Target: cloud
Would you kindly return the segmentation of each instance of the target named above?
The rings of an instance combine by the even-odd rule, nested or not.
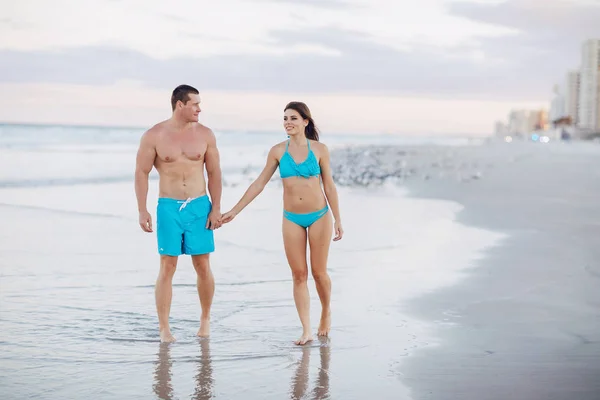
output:
[[[150,87],[168,88],[183,82],[193,82],[204,90],[238,90],[278,92],[333,93],[445,96],[469,98],[491,96],[497,97],[540,93],[547,84],[541,72],[536,70],[536,78],[524,82],[513,75],[514,65],[483,62],[471,48],[456,49],[456,54],[447,54],[444,48],[426,47],[413,51],[399,51],[370,41],[368,37],[357,32],[350,32],[333,29],[322,29],[309,32],[276,31],[271,33],[272,40],[287,47],[316,46],[332,50],[332,54],[316,54],[312,53],[280,55],[228,55],[198,58],[180,57],[168,60],[154,59],[142,53],[131,50],[107,47],[93,47],[69,49],[58,52],[24,52],[6,51],[0,52],[0,82],[29,82],[110,84],[120,80],[139,80]]]
[[[600,27],[598,23],[600,16],[600,1],[592,2],[586,2],[570,0],[511,0],[500,3],[478,3],[459,1],[448,3],[448,9],[451,14],[486,23],[520,29],[523,37],[539,36],[550,37],[568,37],[581,39],[597,35],[600,31]]]
[[[590,38],[600,39],[600,2],[556,0],[537,1],[533,0],[512,0],[497,4],[479,4],[463,2],[451,3],[448,9],[451,14],[475,21],[517,29],[518,33],[509,37],[497,38],[489,38],[481,41],[481,50],[487,57],[502,61],[511,66],[511,70],[520,75],[514,79],[520,79],[525,82],[539,79],[538,74],[545,79],[549,91],[553,82],[563,80],[566,70],[579,68],[582,42]]]
[[[13,3],[5,16],[22,24],[22,29],[0,23],[0,49],[20,51],[41,51],[91,46],[113,46],[133,49],[155,58],[165,59],[192,54],[199,57],[229,54],[272,54],[283,49],[271,45],[269,39],[271,32],[286,30],[304,32],[326,29],[336,29],[342,31],[356,30],[369,37],[373,42],[397,49],[408,49],[422,44],[451,47],[465,43],[477,37],[489,37],[509,34],[510,30],[449,16],[443,6],[447,0],[421,0],[418,7],[405,1],[387,0],[327,0],[321,1],[277,0],[180,0],[178,8],[164,2],[145,2],[141,0],[123,0],[119,2],[100,0],[88,0],[84,2],[74,2],[70,0],[57,0],[50,2],[39,0],[21,0]],[[65,19],[66,10],[70,17]]]
[[[257,3],[263,2],[267,2],[283,4],[288,3],[305,6],[311,6],[319,8],[333,9],[335,10],[346,9],[359,8],[363,6],[350,1],[336,0],[256,0]]]
[[[65,48],[59,51],[0,51],[0,82],[90,84],[108,85],[123,80],[138,80],[149,88],[169,89],[185,81],[204,90],[247,91],[285,93],[324,93],[417,96],[441,98],[486,99],[513,99],[521,101],[536,101],[550,97],[553,83],[561,81],[566,70],[579,66],[581,41],[588,37],[600,37],[600,7],[591,3],[550,0],[543,2],[524,0],[492,4],[488,3],[454,2],[449,4],[447,10],[453,18],[467,23],[498,27],[499,31],[516,33],[508,36],[493,36],[479,35],[453,45],[420,43],[418,37],[412,39],[412,45],[402,49],[381,41],[379,36],[364,31],[326,27],[307,29],[270,29],[264,39],[271,49],[268,53],[243,53],[197,56],[154,57],[143,51],[120,46],[84,46]],[[226,40],[218,32],[211,37],[215,40]],[[190,47],[188,54],[205,54]],[[244,41],[242,36],[232,40]]]

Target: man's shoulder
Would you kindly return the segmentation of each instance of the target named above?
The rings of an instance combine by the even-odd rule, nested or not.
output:
[[[144,132],[143,136],[154,137],[155,137],[166,130],[167,128],[167,121],[161,121],[154,125]]]
[[[194,132],[205,140],[212,141],[216,141],[216,137],[212,129],[207,126],[198,122],[194,124]]]
[[[213,134],[213,133],[212,129],[205,125],[199,122],[195,122],[197,123],[194,123],[194,130],[201,133],[209,134]]]
[[[142,145],[155,147],[156,145],[160,134],[163,129],[160,122],[145,131],[141,136],[140,140]]]

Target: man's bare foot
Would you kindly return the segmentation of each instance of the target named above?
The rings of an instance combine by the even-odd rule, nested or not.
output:
[[[318,330],[318,336],[328,336],[330,331],[331,325],[331,313],[329,310],[326,314],[321,316],[321,318]]]
[[[161,343],[170,343],[175,342],[176,339],[175,338],[171,333],[169,329],[165,329],[160,331],[160,339]]]
[[[295,342],[296,345],[303,345],[307,343],[308,342],[313,341],[313,337],[311,333],[303,333],[303,335],[297,340]]]
[[[210,331],[210,320],[208,319],[201,319],[200,329],[199,330],[197,334],[198,337],[209,337]]]

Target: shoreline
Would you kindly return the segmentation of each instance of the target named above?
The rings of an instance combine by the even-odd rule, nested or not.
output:
[[[484,255],[459,283],[407,301],[405,311],[410,315],[436,324],[441,345],[413,353],[402,366],[404,382],[410,387],[413,399],[445,399],[459,396],[463,399],[504,399],[508,398],[597,400],[600,395],[600,315],[600,292],[596,289],[600,275],[600,218],[596,210],[600,200],[600,148],[593,145],[584,149],[552,147],[544,148],[534,146],[501,149],[499,156],[484,148],[479,149],[492,162],[507,161],[500,166],[492,165],[482,169],[481,154],[471,160],[471,148],[456,151],[482,173],[476,180],[440,179],[434,183],[427,179],[404,182],[410,197],[456,201],[465,207],[457,214],[457,222],[472,227],[487,229],[507,235],[506,239],[486,251]]]
[[[407,199],[402,188],[396,196],[385,188],[378,194],[359,189],[341,188],[347,236],[331,250],[329,271],[334,283],[332,298],[334,321],[330,344],[315,343],[303,349],[291,345],[300,330],[291,293],[291,281],[281,241],[280,187],[273,185],[235,220],[236,227],[218,232],[219,249],[212,259],[217,286],[210,346],[215,392],[226,396],[236,392],[226,384],[234,380],[249,398],[277,398],[294,386],[293,371],[301,366],[312,375],[319,369],[320,353],[327,351],[326,361],[330,380],[322,389],[335,398],[410,398],[407,385],[401,381],[401,364],[418,349],[435,344],[428,325],[395,309],[398,301],[453,284],[463,272],[461,264],[472,259],[471,249],[460,243],[460,237],[483,248],[491,238],[482,230],[459,226],[452,220],[460,206],[444,201]],[[107,393],[98,394],[100,377],[131,376],[130,382],[121,380],[111,389],[111,395],[126,391],[147,393],[154,383],[164,388],[172,385],[179,395],[193,391],[190,368],[208,365],[194,355],[200,350],[195,335],[199,313],[194,273],[189,256],[181,259],[175,276],[172,314],[173,332],[178,339],[168,357],[159,352],[152,292],[157,266],[154,236],[142,234],[137,227],[134,196],[122,197],[131,190],[127,183],[35,188],[3,188],[5,202],[20,205],[0,208],[15,228],[3,243],[14,261],[6,270],[6,307],[12,320],[30,311],[30,304],[45,299],[39,309],[46,315],[67,316],[79,322],[71,327],[45,320],[44,337],[27,335],[26,340],[37,338],[35,349],[53,355],[53,361],[32,358],[40,365],[38,383],[25,387],[9,386],[15,395],[40,394],[73,355],[72,348],[86,347],[90,352],[90,361],[81,360],[81,370],[89,374],[89,384],[79,383],[75,374],[65,381],[80,391],[89,389],[100,398],[109,398]],[[3,350],[10,383],[32,379],[20,366],[25,361],[19,341],[6,340]],[[457,241],[443,245],[445,258],[454,260],[444,271],[436,272],[442,256],[429,254],[427,246],[440,241],[433,233],[439,228],[456,237]],[[29,234],[29,241],[43,243],[41,237],[53,236],[33,252],[16,240],[28,230],[24,221],[47,221]],[[152,377],[146,360],[157,358],[160,365],[171,366],[169,374]],[[311,320],[318,322],[318,298],[310,276]],[[246,187],[226,191],[222,205],[236,201]],[[367,221],[354,210],[380,208],[390,213],[375,213]],[[150,209],[154,209],[156,186],[149,188]],[[69,337],[58,348],[51,339],[59,335]],[[411,274],[420,284],[407,284],[404,275]],[[365,280],[365,267],[371,268],[373,279]],[[389,226],[404,223],[404,229],[390,231]],[[43,266],[44,276],[34,270],[38,262]],[[263,233],[256,236],[256,225],[261,224]],[[113,369],[104,372],[105,363],[110,363]],[[8,338],[23,325],[15,325]],[[64,303],[76,306],[63,311]],[[363,282],[361,296],[355,290]],[[34,302],[18,300],[34,296]],[[118,283],[110,277],[119,274]],[[52,293],[52,302],[44,297]],[[418,230],[411,225],[423,224]],[[400,257],[404,268],[398,268]],[[120,301],[126,295],[130,302]]]
[[[166,355],[159,352],[153,294],[158,264],[155,237],[140,232],[131,183],[94,183],[2,189],[3,202],[17,207],[0,207],[10,231],[2,232],[0,248],[10,255],[3,266],[3,354],[7,391],[22,397],[54,388],[57,396],[75,392],[105,399],[129,392],[136,398],[148,398],[157,384],[181,397],[200,389],[207,378],[218,397],[279,398],[298,389],[296,369],[302,380],[334,398],[484,398],[490,391],[512,399],[525,392],[516,380],[526,378],[540,386],[551,378],[566,388],[574,383],[560,380],[551,357],[561,351],[571,360],[567,377],[585,377],[583,355],[593,367],[597,338],[589,323],[596,314],[596,265],[591,262],[562,277],[561,263],[600,259],[597,249],[598,174],[590,181],[576,177],[582,162],[600,173],[598,148],[577,147],[389,145],[331,151],[338,182],[371,173],[360,184],[339,185],[346,236],[332,247],[329,260],[334,318],[330,343],[300,349],[292,345],[299,328],[281,236],[281,191],[275,182],[229,227],[216,234],[219,248],[211,259],[216,285],[209,363],[196,336],[199,312],[195,273],[189,257],[181,258],[173,283],[172,329],[178,340]],[[46,172],[46,157],[20,171],[21,176],[44,170],[50,178],[60,177],[81,159],[76,153],[64,153],[60,167]],[[87,175],[122,173],[130,161],[120,153],[106,153],[113,165],[109,172],[100,161],[88,165]],[[247,187],[240,185],[223,190],[222,209],[236,202]],[[317,322],[320,310],[314,284],[309,276],[312,321]],[[571,247],[542,264],[534,258],[565,247]],[[155,210],[156,185],[150,185],[148,209]],[[306,380],[306,372],[313,378],[325,367],[329,380]],[[531,377],[529,359],[545,367]],[[508,254],[533,263],[523,265],[505,258]],[[169,373],[154,375],[154,361]],[[552,325],[563,317],[562,332]],[[76,372],[69,367],[75,360],[81,366]],[[110,393],[103,385],[114,378]],[[562,210],[572,200],[578,207]],[[35,371],[21,367],[33,363],[37,366]],[[531,178],[541,189],[531,190]],[[567,186],[556,183],[562,179],[571,183]],[[573,345],[582,353],[573,356]],[[209,374],[197,374],[206,367]]]

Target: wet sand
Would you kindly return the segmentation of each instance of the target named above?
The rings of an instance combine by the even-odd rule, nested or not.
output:
[[[168,345],[159,344],[154,301],[154,284],[158,269],[155,237],[139,231],[132,183],[95,178],[102,170],[100,163],[84,173],[86,180],[50,181],[43,185],[10,186],[0,190],[0,305],[0,385],[4,398],[175,399],[179,398],[268,399],[295,398],[365,399],[489,398],[561,399],[566,397],[589,400],[598,386],[598,265],[599,147],[582,146],[442,147],[436,146],[368,147],[369,155],[334,152],[346,237],[331,247],[329,270],[333,282],[331,339],[300,347],[292,344],[301,331],[292,296],[292,283],[281,240],[281,189],[276,180],[233,223],[216,232],[217,252],[211,257],[216,283],[211,336],[207,341],[196,338],[200,312],[195,285],[196,278],[188,256],[180,260],[174,282],[171,326],[178,342]],[[233,205],[245,189],[245,184],[224,188],[223,209]],[[314,282],[309,278],[313,332],[317,327],[319,310]],[[102,154],[102,159],[130,160],[117,168],[117,173],[129,173],[132,157]],[[61,157],[62,168],[71,172],[80,160]],[[42,162],[30,171],[14,171],[15,178],[45,168]],[[390,177],[414,197],[393,185],[378,186]],[[156,199],[156,185],[151,185],[149,199]]]
[[[406,313],[436,324],[436,334],[440,339],[438,346],[417,351],[402,366],[403,380],[410,388],[413,399],[459,399],[600,400],[600,145],[592,143],[567,143],[548,146],[518,143],[514,145],[489,146],[501,149],[492,151],[456,148],[450,152],[450,158],[471,166],[467,177],[479,172],[478,179],[463,181],[455,176],[429,180],[414,179],[407,183],[415,197],[453,200],[466,206],[459,214],[459,222],[509,235],[472,268],[461,283],[409,301],[402,307]]]
[[[406,299],[456,281],[460,270],[498,238],[486,230],[465,227],[453,222],[458,206],[444,201],[411,199],[393,190],[367,191],[340,187],[346,234],[343,240],[332,245],[328,269],[333,283],[332,302],[333,320],[330,340],[299,347],[292,344],[301,331],[292,295],[292,282],[281,240],[281,189],[275,183],[230,224],[216,232],[218,251],[211,257],[216,283],[210,340],[195,338],[199,325],[200,309],[195,285],[196,277],[189,257],[181,257],[174,280],[171,326],[177,342],[166,346],[160,344],[154,302],[154,284],[158,271],[155,236],[140,232],[130,183],[99,183],[2,189],[0,215],[4,224],[0,230],[1,273],[0,286],[0,385],[4,399],[38,398],[107,399],[189,398],[254,399],[304,398],[361,399],[411,399],[398,367],[418,348],[430,344],[427,327],[417,319],[407,317],[398,306]],[[315,334],[320,310],[313,279],[309,277],[312,327]],[[235,203],[246,187],[225,188],[224,208]],[[433,243],[441,250],[433,255],[426,248]],[[456,239],[440,241],[440,231]],[[363,210],[381,210],[364,218]],[[156,199],[156,187],[152,188],[148,198]],[[449,261],[440,269],[442,259]]]

